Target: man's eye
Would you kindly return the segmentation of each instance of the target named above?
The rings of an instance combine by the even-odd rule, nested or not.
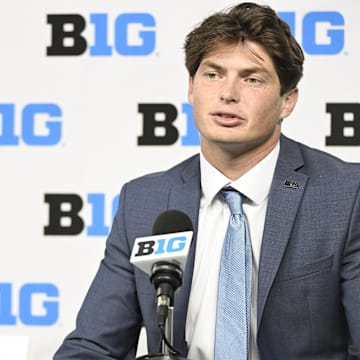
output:
[[[247,81],[248,83],[253,84],[260,84],[261,82],[259,79],[255,78],[248,78]]]
[[[216,79],[217,78],[217,74],[215,73],[207,73],[206,75],[208,79]]]

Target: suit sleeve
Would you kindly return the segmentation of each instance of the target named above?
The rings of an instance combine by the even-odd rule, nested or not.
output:
[[[342,287],[343,303],[347,320],[349,332],[348,359],[360,359],[360,192],[358,188],[357,196],[355,199],[352,215],[350,221],[347,242],[345,245],[342,267]]]
[[[68,335],[54,356],[54,360],[69,360],[73,359],[82,360],[119,359],[126,360],[135,358],[137,344],[142,322],[136,291],[133,268],[129,261],[131,250],[126,237],[124,216],[125,210],[124,205],[126,194],[126,186],[121,190],[119,211],[115,217],[111,231],[106,243],[105,255],[78,314],[75,330]]]

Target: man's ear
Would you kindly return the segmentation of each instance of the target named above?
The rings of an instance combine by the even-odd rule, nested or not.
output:
[[[298,88],[294,88],[283,95],[283,101],[281,115],[281,119],[285,118],[291,114],[297,102],[298,98]]]

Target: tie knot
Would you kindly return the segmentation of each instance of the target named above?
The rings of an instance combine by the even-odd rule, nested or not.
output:
[[[232,215],[243,214],[242,207],[242,197],[241,193],[236,190],[232,188],[224,188],[220,192],[230,209]]]

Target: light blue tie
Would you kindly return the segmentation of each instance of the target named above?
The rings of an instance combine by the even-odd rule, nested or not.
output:
[[[218,290],[215,344],[215,360],[247,360],[249,351],[250,320],[251,298],[251,279],[252,259],[250,238],[246,221],[242,208],[242,198],[239,192],[231,188],[221,190],[221,194],[230,208],[231,214],[222,250]]]

